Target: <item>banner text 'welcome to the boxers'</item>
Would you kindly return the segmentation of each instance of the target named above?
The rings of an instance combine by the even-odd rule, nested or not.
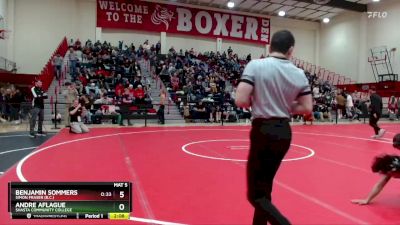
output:
[[[153,32],[164,32],[216,38],[222,38],[249,42],[261,44],[269,44],[270,36],[270,20],[267,18],[250,16],[192,8],[140,1],[120,0],[97,0],[97,26],[103,28],[126,29],[141,30]]]

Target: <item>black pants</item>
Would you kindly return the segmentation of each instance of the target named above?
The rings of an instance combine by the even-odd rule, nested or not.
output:
[[[381,129],[377,124],[379,120],[381,115],[377,113],[375,113],[377,116],[377,118],[374,117],[374,113],[372,111],[370,114],[369,120],[369,124],[372,128],[373,127],[375,134],[378,135],[380,129]]]
[[[271,202],[271,195],[274,177],[280,165],[290,146],[292,134],[288,119],[271,119],[267,120],[261,119],[255,119],[253,122],[250,137],[251,143],[247,166],[247,177],[248,199],[255,209],[253,220],[253,225],[264,225],[268,222],[273,225],[285,225],[290,223]]]
[[[160,106],[157,112],[158,117],[159,121],[161,124],[165,124],[165,113],[164,109],[165,111],[165,107],[164,105],[160,105]]]

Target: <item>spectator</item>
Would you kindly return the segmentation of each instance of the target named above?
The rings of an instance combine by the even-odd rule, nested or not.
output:
[[[52,63],[54,67],[55,75],[57,80],[59,80],[61,76],[62,70],[63,59],[59,53],[57,53],[54,57],[52,61]]]
[[[137,104],[144,104],[145,102],[145,93],[142,87],[142,85],[138,85],[134,92],[135,102]]]
[[[350,94],[347,94],[346,99],[346,114],[348,119],[351,119],[352,117],[352,113],[354,105],[352,97]]]
[[[70,132],[78,134],[81,133],[85,133],[89,132],[89,130],[87,126],[82,122],[82,117],[84,117],[85,116],[84,111],[81,104],[80,104],[78,99],[76,99],[73,101],[73,105],[69,108],[70,120],[71,127]]]
[[[66,84],[67,88],[65,92],[65,97],[66,109],[64,117],[66,120],[66,126],[68,126],[70,125],[69,114],[70,116],[69,109],[71,106],[72,108],[73,101],[78,98],[79,93],[75,86],[75,85],[76,84],[67,82]]]
[[[71,47],[69,51],[68,60],[69,58],[70,68],[70,72],[69,70],[73,83],[76,79],[77,69],[78,57],[76,53],[72,47]]]
[[[42,89],[42,83],[40,80],[36,80],[38,81],[35,81],[35,86],[31,88],[31,90],[33,97],[33,103],[32,116],[30,122],[30,137],[34,138],[37,136],[46,136],[46,135],[43,131],[44,108],[44,99],[47,99],[47,93],[45,93]],[[38,130],[37,134],[35,134],[34,129],[35,129],[37,118],[38,120]]]
[[[337,94],[336,98],[338,113],[338,119],[342,119],[341,118],[344,112],[346,107],[345,108],[346,102],[346,98],[344,98],[343,94],[339,93],[340,94]]]
[[[106,95],[106,94],[102,94],[102,97],[99,99],[95,100],[94,104],[105,105],[113,104],[112,103],[112,99],[107,97],[109,96]]]
[[[96,84],[94,83],[90,83],[85,87],[86,93],[87,94],[91,94],[91,93],[95,96],[99,96],[100,94],[100,90]]]
[[[171,84],[174,91],[177,91],[179,88],[179,79],[177,73],[175,73],[171,78]]]
[[[390,120],[394,120],[396,116],[395,117],[396,113],[395,115],[396,112],[397,104],[395,96],[391,96],[389,99],[388,104],[388,108],[389,118]]]

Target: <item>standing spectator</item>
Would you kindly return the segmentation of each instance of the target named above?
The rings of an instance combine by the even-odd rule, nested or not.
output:
[[[70,65],[70,72],[69,70],[73,83],[76,79],[77,69],[78,57],[76,53],[73,48],[70,48],[68,57]]]
[[[160,53],[161,49],[161,43],[159,40],[156,45],[156,54],[160,54],[161,52]]]
[[[164,88],[161,90],[160,97],[160,105],[158,110],[157,113],[159,119],[159,123],[161,124],[165,124],[165,105],[167,101],[167,93],[165,89]]]
[[[382,111],[383,105],[381,97],[378,95],[374,89],[369,89],[370,95],[370,112],[369,125],[374,128],[375,135],[372,136],[372,138],[378,138],[382,137],[385,133],[386,132],[385,130],[380,128],[377,124],[382,114]]]
[[[79,134],[80,133],[85,133],[89,132],[89,130],[86,125],[82,122],[82,117],[86,116],[84,115],[83,114],[83,110],[81,104],[80,104],[78,99],[76,99],[73,101],[73,105],[69,108],[70,120],[71,126],[71,130],[69,130],[73,133]]]
[[[42,89],[42,83],[39,79],[35,82],[35,86],[31,88],[31,92],[33,96],[33,103],[32,116],[30,122],[30,137],[35,138],[36,136],[46,136],[46,135],[43,131],[44,108],[44,101],[47,97],[47,93],[45,93]],[[34,131],[36,124],[37,118],[38,120],[38,131],[36,135]]]
[[[352,117],[352,113],[354,105],[353,100],[351,94],[347,94],[346,99],[346,114],[348,119],[351,119]]]
[[[52,63],[53,63],[56,79],[59,80],[61,76],[62,70],[63,59],[59,53],[57,53],[54,57]]]
[[[391,96],[389,99],[388,106],[389,118],[390,120],[394,120],[395,119],[397,104],[395,96]]]
[[[67,89],[65,93],[65,104],[66,102],[65,108],[66,110],[64,116],[66,124],[66,126],[70,126],[70,118],[69,120],[70,113],[69,109],[72,105],[75,99],[77,99],[79,94],[77,89],[76,88],[74,83],[66,83],[67,87]]]
[[[270,49],[270,56],[266,59],[254,60],[247,64],[238,87],[235,102],[238,107],[247,108],[251,106],[254,120],[250,134],[250,149],[247,166],[248,199],[255,209],[253,220],[253,225],[268,224],[266,223],[275,224],[286,225],[291,223],[277,210],[271,201],[271,196],[274,177],[284,157],[289,149],[292,136],[291,130],[289,122],[290,114],[310,114],[312,110],[312,101],[311,92],[308,81],[303,71],[295,67],[290,61],[294,48],[295,40],[292,34],[288,30],[276,32],[272,37]]]
[[[345,110],[346,99],[344,98],[343,94],[339,93],[338,93],[336,97],[337,107],[337,115],[338,119],[342,119],[341,118]]]

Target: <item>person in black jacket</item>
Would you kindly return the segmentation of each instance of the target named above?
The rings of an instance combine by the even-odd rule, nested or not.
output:
[[[44,101],[47,97],[47,93],[45,93],[42,89],[42,83],[39,79],[35,81],[35,86],[31,88],[31,91],[33,96],[33,100],[32,104],[33,104],[32,112],[32,116],[30,120],[30,137],[35,138],[36,136],[46,136],[42,129],[43,124],[44,112]],[[38,117],[38,131],[35,135],[34,129],[36,125],[36,121]]]
[[[372,136],[372,138],[380,138],[384,135],[386,131],[378,126],[377,124],[382,114],[382,111],[383,105],[381,97],[378,95],[374,89],[370,89],[370,112],[369,125],[374,128],[375,135]]]

